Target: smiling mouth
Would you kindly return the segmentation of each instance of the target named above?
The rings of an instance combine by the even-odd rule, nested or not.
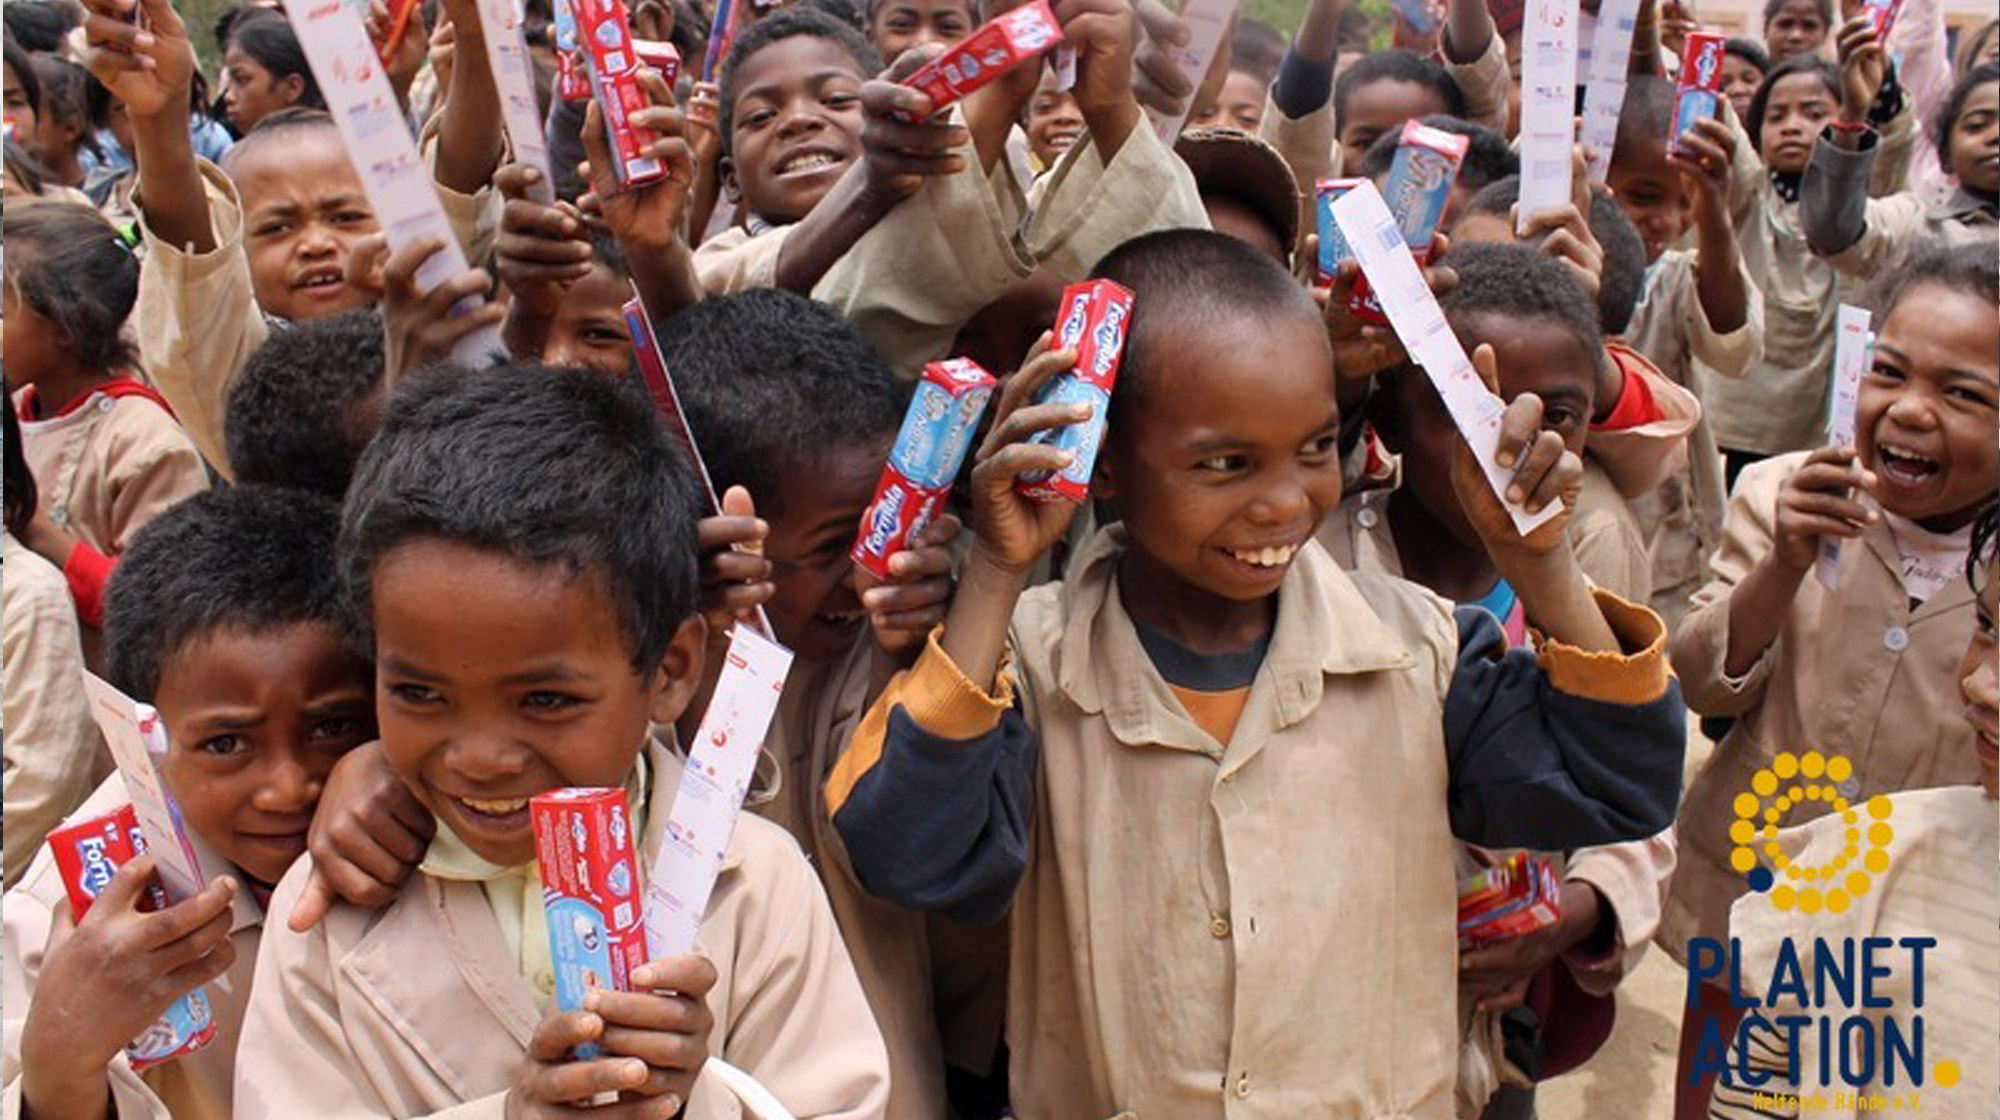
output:
[[[1300,546],[1295,543],[1279,546],[1267,546],[1256,549],[1225,549],[1224,551],[1240,562],[1253,567],[1275,570],[1281,569],[1290,562],[1297,552]]]
[[[1928,482],[1940,472],[1941,464],[1936,460],[1900,446],[1878,442],[1876,450],[1880,473],[1900,485],[1908,487],[1920,486]]]
[[[530,798],[516,798],[494,799],[454,798],[458,803],[478,816],[494,818],[504,818],[517,814],[526,808]]]
[[[793,154],[781,160],[777,166],[776,173],[782,177],[797,174],[807,174],[838,166],[844,162],[840,156],[823,150],[812,150]]]
[[[329,269],[308,272],[292,285],[296,290],[319,292],[340,288],[345,284],[344,272]]]

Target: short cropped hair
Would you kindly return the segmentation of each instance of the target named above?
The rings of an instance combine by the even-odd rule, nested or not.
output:
[[[190,642],[221,628],[262,631],[298,624],[324,624],[336,632],[345,632],[335,547],[339,511],[333,502],[316,495],[251,484],[206,491],[180,502],[146,525],[121,556],[108,585],[105,609],[104,653],[110,682],[133,698],[151,700],[168,661]]]
[[[310,491],[336,501],[344,494],[359,458],[374,433],[356,414],[359,405],[382,388],[385,365],[383,334],[379,311],[371,308],[300,322],[272,333],[246,360],[228,395],[224,429],[228,459],[238,481]]]
[[[337,125],[332,116],[324,109],[290,106],[267,115],[231,146],[221,160],[226,171],[245,155],[269,143],[297,137],[301,133],[322,130],[337,130]]]
[[[1636,144],[1652,144],[1664,149],[1668,142],[1673,120],[1676,85],[1671,81],[1655,74],[1639,74],[1628,77],[1617,126],[1613,158],[1615,163],[1619,153],[1630,151]]]
[[[1647,263],[1643,241],[1632,222],[1605,189],[1594,186],[1586,220],[1604,255],[1598,295],[1600,332],[1620,335],[1629,325],[1643,291]],[[1519,200],[1520,177],[1514,176],[1487,185],[1468,200],[1461,217],[1477,214],[1506,218]],[[1454,248],[1449,259],[1455,266],[1461,251]]]
[[[378,436],[362,457],[344,503],[339,550],[343,585],[357,631],[372,635],[372,570],[383,554],[413,541],[447,541],[503,555],[519,563],[604,578],[636,673],[656,668],[676,630],[697,608],[698,566],[693,470],[643,390],[631,382],[585,369],[509,363],[477,372],[439,366],[413,376],[391,396]]]
[[[1455,180],[1469,191],[1475,192],[1500,179],[1519,174],[1519,158],[1503,135],[1479,124],[1440,114],[1431,114],[1420,119],[1423,125],[1470,138],[1470,142]],[[1369,149],[1357,174],[1367,178],[1377,178],[1389,170],[1400,142],[1400,132],[1391,132],[1379,137]]]
[[[1926,238],[1918,243],[1901,267],[1882,279],[1877,293],[1881,319],[1885,320],[1909,293],[1921,286],[1938,286],[2000,306],[2000,261],[1996,261],[1991,245],[1976,242],[1951,245]]]
[[[1537,319],[1553,322],[1575,338],[1599,362],[1603,346],[1598,314],[1566,265],[1523,245],[1481,243],[1452,248],[1448,260],[1458,274],[1458,284],[1439,301],[1450,320],[1467,315],[1494,315],[1514,319]]]
[[[1364,55],[1343,73],[1335,83],[1333,98],[1335,122],[1346,119],[1346,103],[1354,90],[1377,81],[1398,81],[1428,87],[1441,98],[1445,106],[1445,115],[1464,119],[1467,109],[1464,93],[1447,71],[1438,63],[1406,50],[1390,50]]]
[[[781,479],[796,468],[813,466],[830,449],[871,445],[898,430],[910,394],[851,323],[824,304],[779,289],[751,289],[739,294],[705,300],[661,323],[657,333],[695,438],[718,490],[742,484],[760,505],[774,499]]]
[[[1822,22],[1831,30],[1834,25],[1832,0],[1814,0],[1817,12]],[[1762,23],[1767,26],[1788,0],[1766,0],[1763,10]]]
[[[742,65],[758,51],[778,41],[799,36],[814,36],[836,44],[848,54],[863,77],[872,77],[882,69],[882,62],[875,48],[857,28],[824,11],[812,7],[793,6],[761,18],[747,28],[734,42],[724,63],[720,83],[720,133],[725,152],[729,149],[738,89],[737,80]]]
[[[1156,231],[1128,241],[1106,255],[1092,272],[1093,278],[1112,280],[1133,291],[1134,301],[1125,350],[1107,419],[1114,439],[1120,428],[1120,417],[1146,394],[1151,365],[1156,361],[1155,337],[1164,327],[1198,328],[1225,318],[1271,321],[1287,315],[1318,316],[1309,294],[1277,260],[1233,237],[1196,228]]]

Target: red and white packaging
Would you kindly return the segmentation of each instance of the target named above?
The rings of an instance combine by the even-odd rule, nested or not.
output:
[[[1057,320],[1057,346],[1076,351],[1076,366],[1052,379],[1037,396],[1037,403],[1086,404],[1092,409],[1088,420],[1036,435],[1034,442],[1050,443],[1073,454],[1071,464],[1059,472],[1032,472],[1017,478],[1016,492],[1035,501],[1081,501],[1087,498],[1095,461],[1105,435],[1110,401],[1128,334],[1134,298],[1130,290],[1105,279],[1070,285],[1063,292]]]
[[[1457,174],[1470,143],[1469,137],[1434,128],[1413,120],[1405,123],[1383,194],[1405,243],[1421,264],[1428,264],[1432,255],[1437,231]],[[1389,322],[1365,274],[1358,278],[1349,301],[1349,311],[1363,321],[1383,326]]]
[[[644,894],[625,791],[613,788],[569,788],[547,791],[529,802],[559,1005],[564,1010],[578,1010],[585,993],[594,988],[630,991],[632,971],[645,962]]]
[[[902,84],[923,92],[931,99],[935,111],[940,111],[997,78],[1001,74],[1063,42],[1063,32],[1046,0],[1036,0],[1028,5],[1008,11],[974,30],[966,39],[904,80]]]
[[[681,64],[681,58],[677,49],[672,43],[634,39],[633,47],[641,65],[654,70],[661,74],[666,84],[671,88],[677,80]]]
[[[976,363],[962,358],[926,364],[851,554],[857,565],[886,580],[890,558],[909,547],[907,542],[942,511],[997,381]]]
[[[1673,121],[1669,139],[1670,145],[1677,149],[1680,138],[1700,120],[1716,116],[1720,110],[1723,63],[1726,39],[1721,33],[1688,32],[1678,73]]]
[[[1903,0],[1864,0],[1862,10],[1870,19],[1872,27],[1879,40],[1885,44],[1903,5]]]
[[[641,67],[622,0],[574,0],[578,38],[588,61],[593,94],[603,112],[617,180],[622,188],[637,187],[666,177],[667,167],[645,152],[658,135],[651,130],[638,128],[631,123],[632,115],[650,106],[650,100],[637,81]]]

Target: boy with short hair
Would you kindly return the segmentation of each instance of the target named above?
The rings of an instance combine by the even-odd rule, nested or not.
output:
[[[735,1104],[730,1089],[700,1071],[709,1052],[757,1077],[800,1117],[876,1118],[887,1100],[887,1068],[880,1041],[815,877],[793,843],[768,823],[745,817],[734,827],[693,953],[640,966],[632,993],[594,991],[581,1011],[557,1012],[528,801],[565,786],[624,787],[647,863],[661,842],[684,762],[648,730],[676,722],[701,679],[706,630],[699,613],[692,471],[643,393],[629,383],[584,370],[505,365],[473,374],[434,370],[399,389],[347,495],[341,550],[346,589],[378,655],[383,756],[440,826],[420,868],[384,910],[336,905],[311,932],[273,931],[262,948],[237,1079],[239,1117],[527,1114],[618,1090],[632,1116],[717,1115]],[[311,877],[308,858],[283,883],[273,905],[288,912]],[[569,1062],[572,1047],[595,1042],[605,1056]]]
[[[230,465],[239,484],[262,484],[312,492],[336,501],[342,497],[355,465],[379,423],[384,393],[384,345],[380,312],[370,307],[303,322],[271,335],[250,354],[228,394],[225,433]]]
[[[1456,1059],[1453,839],[1559,848],[1650,835],[1669,820],[1684,732],[1656,618],[1588,589],[1561,542],[1562,516],[1524,539],[1462,447],[1456,487],[1484,541],[1550,638],[1538,653],[1509,651],[1490,615],[1461,612],[1408,583],[1341,572],[1311,537],[1341,490],[1333,370],[1325,326],[1309,295],[1275,262],[1220,234],[1173,230],[1124,245],[1098,271],[1134,291],[1134,314],[1093,494],[1117,500],[1124,522],[1100,532],[1063,581],[1021,594],[1027,568],[1066,528],[1075,506],[1018,498],[1018,475],[1068,466],[1067,453],[1028,437],[1085,418],[1085,407],[1023,404],[1075,354],[1046,351],[1008,383],[972,479],[978,537],[944,627],[868,714],[827,786],[828,804],[863,884],[892,899],[977,919],[1012,911],[1009,1036],[1015,1105],[1025,1115],[1231,1115],[1452,1115]],[[1514,494],[1532,509],[1572,498],[1579,467],[1525,396],[1510,406],[1499,445]],[[1400,1012],[1335,1019],[1299,1032],[1289,1009],[1338,1003]]]
[[[144,529],[123,557],[110,583],[106,653],[111,684],[159,709],[170,741],[161,776],[191,833],[225,861],[204,891],[152,915],[138,909],[151,861],[123,868],[80,923],[66,929],[64,887],[51,853],[42,851],[5,902],[6,1107],[10,1116],[229,1117],[234,1057],[270,891],[301,852],[325,776],[339,757],[374,736],[372,669],[347,639],[333,554],[337,512],[324,498],[262,486],[207,491],[176,506]],[[138,1074],[121,1050],[180,996],[206,983],[218,1036],[199,1052]],[[128,800],[122,778],[114,774],[78,809],[73,821],[113,811]]]

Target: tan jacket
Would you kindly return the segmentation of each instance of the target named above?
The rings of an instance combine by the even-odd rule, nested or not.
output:
[[[509,952],[480,883],[442,880],[414,875],[387,909],[372,912],[341,905],[306,936],[275,928],[264,943],[239,1058],[236,1115],[241,1118],[502,1117],[508,1087],[543,1013]],[[715,1020],[709,1051],[762,1081],[798,1116],[863,1120],[883,1116],[888,1094],[887,1057],[817,881],[791,841],[770,824],[745,815],[732,834],[697,944],[721,975],[707,1002]],[[678,784],[682,761],[655,744],[647,749],[654,784],[646,818],[646,852],[656,851]],[[689,1120],[739,1116],[739,1101],[712,1077],[701,1077],[687,1108]],[[309,861],[301,859],[278,889],[271,908],[287,913],[306,882]]]
[[[192,1055],[135,1074],[122,1053],[107,1068],[116,1118],[131,1120],[227,1120],[232,1116],[231,1099],[236,1054],[264,920],[248,888],[238,892],[232,918],[232,938],[237,957],[227,974],[204,987],[218,1028],[214,1041]],[[48,949],[54,945],[56,913],[68,913],[67,895],[52,855],[43,848],[20,883],[6,892],[0,958],[4,960],[5,1049],[4,1056],[5,1095],[0,1114],[7,1120],[19,1120],[21,1113],[21,1037]],[[109,812],[129,802],[122,780],[115,774],[98,786],[70,819],[82,820]]]
[[[208,489],[208,479],[190,436],[157,402],[141,397],[94,394],[64,416],[20,423],[23,451],[40,489],[42,507],[53,521],[103,553],[114,556],[126,550],[139,529],[177,502]]]
[[[1726,334],[1712,329],[1697,292],[1701,261],[1693,250],[1670,249],[1651,267],[1643,296],[1626,333],[1626,341],[1655,365],[1666,378],[1696,394],[1716,379],[1740,379],[1762,355],[1765,300],[1746,272],[1747,315],[1745,324]],[[1688,600],[1707,578],[1707,560],[1719,539],[1727,497],[1722,463],[1713,424],[1699,406],[1687,437],[1687,466],[1664,480],[1656,490],[1633,496],[1634,511],[1646,535],[1655,583],[1650,605],[1672,626],[1678,623]]]
[[[1906,1040],[1915,1037],[1920,1015],[1925,1084],[1919,1094],[1921,1115],[1952,1120],[1988,1120],[2000,1093],[2000,950],[2000,890],[1993,857],[2000,840],[2000,809],[1978,788],[1956,787],[1898,793],[1894,795],[1887,869],[1844,913],[1779,911],[1767,895],[1745,895],[1731,911],[1730,935],[1740,939],[1744,991],[1762,1000],[1779,953],[1789,948],[1811,969],[1810,945],[1820,938],[1837,950],[1865,939],[1934,938],[1937,944],[1923,952],[1923,1002],[1918,1008],[1909,951],[1898,947],[1878,955],[1889,973],[1870,981],[1866,990],[1890,1004],[1879,1008],[1848,1006],[1831,987],[1825,1000],[1805,1007],[1784,995],[1760,1015],[1830,1016],[1837,1029],[1851,1013],[1873,1025],[1872,1038],[1882,1039],[1884,1020],[1896,1020]],[[1750,1068],[1775,1074],[1764,1093],[1827,1093],[1819,1107],[1756,1100],[1751,1091],[1719,1087],[1709,1115],[1724,1120],[1751,1120],[1774,1116],[1853,1117],[1878,1115],[1886,1109],[1862,1109],[1853,1097],[1879,1094],[1892,1102],[1912,1091],[1898,1061],[1894,1085],[1885,1084],[1880,1063],[1871,1082],[1857,1088],[1839,1080],[1839,1065],[1827,1071],[1819,1058],[1814,1031],[1804,1034],[1796,1051],[1787,1051],[1782,1033],[1755,1034]],[[1804,867],[1827,866],[1840,857],[1848,842],[1839,819],[1825,818],[1779,834],[1778,843]],[[1933,1063],[1943,1060],[1956,1063],[1960,1079],[1948,1088],[1933,1079]],[[1799,1082],[1789,1081],[1788,1056],[1799,1061]],[[1962,730],[1958,749],[1970,755],[1970,730]]]
[[[1005,925],[985,930],[962,926],[941,945],[933,936],[934,927],[958,924],[869,896],[858,883],[825,804],[822,784],[870,701],[879,655],[872,639],[864,637],[848,657],[834,664],[795,664],[764,747],[776,760],[782,776],[775,796],[754,809],[792,834],[818,872],[861,985],[887,1047],[890,1073],[889,1120],[939,1120],[946,1115],[944,1072],[946,1049],[939,1022],[941,1014],[960,1019],[986,1005],[994,1013],[983,1042],[987,1058],[999,1044],[998,1017],[1004,998]],[[989,975],[999,983],[967,983]]]
[[[1735,723],[1686,792],[1679,818],[1680,862],[1662,924],[1661,947],[1683,960],[1688,937],[1726,937],[1730,904],[1744,891],[1744,877],[1729,867],[1734,800],[1778,753],[1815,751],[1850,758],[1853,775],[1838,788],[1853,803],[1880,793],[1977,781],[1977,763],[1968,747],[1956,671],[1974,626],[1974,600],[1968,583],[1954,580],[1913,611],[1901,581],[1897,547],[1883,521],[1843,546],[1839,590],[1830,594],[1812,573],[1803,578],[1778,637],[1740,681],[1724,676],[1730,598],[1735,586],[1772,549],[1778,486],[1805,458],[1797,454],[1751,465],[1740,476],[1713,566],[1714,578],[1699,594],[1670,648],[1690,708],[1704,715],[1735,717]],[[1791,809],[1780,823],[1803,823],[1827,811],[1827,802],[1807,801]]]
[[[109,763],[83,691],[83,657],[78,621],[66,580],[54,566],[4,533],[0,545],[0,664],[4,664],[4,704],[0,704],[0,727],[4,727],[4,866],[7,887],[15,885],[40,850],[47,833],[82,803]]]

